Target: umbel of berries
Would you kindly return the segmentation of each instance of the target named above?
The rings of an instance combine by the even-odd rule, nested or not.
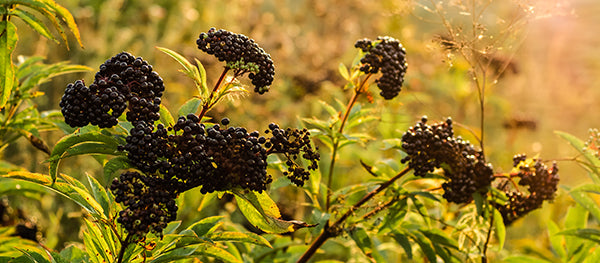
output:
[[[520,178],[518,185],[526,187],[528,194],[518,190],[512,191],[504,190],[508,200],[505,204],[495,204],[495,206],[502,215],[505,225],[509,225],[519,218],[536,209],[540,208],[544,201],[553,201],[559,180],[557,163],[555,161],[549,169],[540,159],[527,159],[525,154],[520,154],[513,157],[513,164],[515,172],[511,173],[511,178]]]
[[[381,90],[380,95],[388,100],[396,97],[401,90],[407,68],[406,57],[406,52],[401,43],[397,40],[388,36],[379,37],[374,41],[367,39],[358,40],[355,44],[355,47],[361,49],[365,54],[361,61],[361,65],[360,70],[367,74],[373,74],[381,72],[381,77],[376,80],[377,86]]]
[[[274,78],[274,65],[269,54],[267,53],[251,39],[244,35],[233,33],[227,30],[211,28],[208,32],[200,34],[196,42],[199,49],[209,54],[214,56],[220,61],[226,61],[226,68],[235,70],[235,76],[240,76],[246,73],[249,73],[248,77],[252,80],[252,83],[255,87],[254,91],[260,94],[266,93]]]
[[[95,76],[94,81],[88,88],[80,79],[74,83],[68,84],[64,94],[61,99],[60,106],[66,123],[73,127],[80,127],[90,124],[103,128],[113,127],[118,123],[118,119],[128,107],[127,120],[134,123],[141,121],[152,122],[158,120],[161,98],[165,88],[161,77],[155,72],[149,64],[140,57],[137,58],[126,52],[121,52],[111,58],[101,65]]]
[[[402,159],[403,164],[408,162],[409,167],[413,169],[416,176],[425,176],[436,169],[442,169],[447,180],[442,185],[444,192],[443,197],[447,200],[458,204],[471,202],[473,193],[478,192],[484,195],[493,180],[493,170],[490,164],[486,163],[483,154],[468,142],[454,136],[451,119],[432,125],[427,125],[427,118],[423,117],[415,126],[409,128],[402,137],[402,147],[408,156]]]

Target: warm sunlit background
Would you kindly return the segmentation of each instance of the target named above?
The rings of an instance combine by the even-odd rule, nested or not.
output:
[[[251,93],[246,98],[221,105],[207,114],[218,119],[228,116],[234,125],[243,125],[251,129],[264,129],[270,121],[299,127],[299,117],[324,116],[316,101],[349,98],[340,88],[344,83],[337,70],[339,63],[350,65],[356,53],[354,42],[359,39],[388,35],[400,40],[406,48],[409,67],[404,88],[399,97],[391,101],[376,99],[373,103],[383,114],[377,129],[383,134],[399,134],[425,114],[437,121],[449,116],[465,126],[459,132],[472,141],[477,141],[467,130],[480,134],[480,115],[477,88],[471,74],[469,61],[483,57],[489,62],[485,75],[485,150],[489,160],[499,172],[511,169],[513,154],[521,153],[559,161],[562,186],[575,186],[589,180],[584,170],[570,160],[576,153],[566,142],[555,135],[553,131],[565,131],[586,139],[589,128],[600,127],[600,120],[595,114],[600,111],[600,33],[600,2],[594,0],[484,1],[425,1],[393,0],[372,1],[346,0],[267,0],[213,1],[180,0],[144,1],[122,0],[94,1],[58,1],[73,13],[80,28],[84,49],[71,42],[70,51],[27,30],[26,25],[18,24],[20,43],[15,54],[45,56],[50,63],[65,60],[95,68],[119,51],[128,51],[149,61],[166,82],[165,105],[172,110],[196,93],[193,83],[177,70],[179,65],[157,50],[156,46],[166,47],[202,62],[209,73],[209,85],[215,81],[222,67],[214,58],[199,51],[194,43],[198,35],[212,27],[222,28],[251,37],[273,57],[277,75],[269,93],[262,96]],[[518,222],[508,231],[509,237],[517,241],[535,234],[538,228],[530,226],[544,224],[544,217],[550,215],[560,221],[563,204],[571,202],[562,192],[554,205],[546,205],[532,217]],[[39,100],[41,109],[56,109],[66,84],[80,78],[91,84],[93,77],[91,73],[63,76],[41,88],[47,95]],[[28,148],[25,141],[6,150],[12,161],[36,171],[44,171],[43,156]],[[359,170],[350,150],[339,157],[350,175]],[[351,177],[336,181],[337,187],[363,179]],[[44,135],[51,144],[57,140],[59,133]],[[99,165],[81,160],[92,169],[101,169]],[[367,150],[376,150],[381,144],[369,146]]]

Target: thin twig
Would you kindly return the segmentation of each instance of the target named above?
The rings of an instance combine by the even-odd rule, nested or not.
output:
[[[217,92],[227,73],[230,69],[231,68],[225,67],[214,87],[208,98],[203,104],[202,110],[200,114],[198,116],[201,121],[202,119],[206,113],[214,104],[213,102],[212,104],[212,100],[214,96]]]
[[[397,180],[407,173],[411,170],[409,167],[407,167],[396,175],[380,185],[379,187],[373,190],[363,197],[363,198],[350,208],[338,219],[334,223],[330,225],[325,225],[323,231],[305,252],[297,262],[300,263],[307,262],[322,245],[330,238],[339,235],[341,226],[343,222],[359,208],[364,204],[370,200],[376,195],[391,185]]]

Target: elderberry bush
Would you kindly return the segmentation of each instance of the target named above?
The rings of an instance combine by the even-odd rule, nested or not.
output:
[[[206,32],[201,33],[196,42],[199,49],[206,53],[214,56],[220,61],[224,61],[227,63],[225,67],[236,71],[236,75],[241,75],[249,71],[248,77],[252,80],[252,83],[255,87],[254,91],[260,94],[267,92],[274,78],[275,69],[273,63],[269,54],[267,53],[251,39],[244,35],[233,33],[227,30],[211,28]]]
[[[381,72],[381,77],[376,80],[377,85],[381,91],[379,94],[387,100],[392,99],[398,95],[401,90],[407,68],[406,57],[406,52],[401,43],[397,40],[388,36],[379,37],[374,41],[367,39],[358,40],[355,44],[355,47],[361,49],[365,54],[361,61],[362,65],[360,70],[367,74],[373,74]]]
[[[451,119],[432,125],[427,125],[427,117],[423,117],[417,124],[407,130],[402,137],[402,147],[408,155],[400,161],[404,163],[408,162],[408,166],[414,170],[414,175],[422,177],[436,169],[442,169],[447,180],[442,185],[444,192],[443,197],[449,201],[457,204],[470,202],[474,193],[478,192],[482,194],[486,193],[493,179],[493,170],[491,165],[485,162],[485,158],[483,154],[468,142],[459,137],[454,137]]]

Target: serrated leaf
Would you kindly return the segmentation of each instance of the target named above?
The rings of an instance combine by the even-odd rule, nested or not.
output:
[[[263,237],[259,235],[252,233],[230,232],[216,232],[218,233],[213,233],[207,236],[210,240],[215,241],[224,241],[239,242],[250,243],[267,247],[272,248],[271,244]]]
[[[100,154],[111,154],[115,155],[122,154],[117,151],[118,141],[114,136],[110,136],[105,134],[100,131],[95,131],[85,132],[80,129],[79,131],[61,138],[55,145],[47,162],[50,162],[50,175],[54,181],[56,178],[59,162],[64,158],[77,155],[86,154],[91,154],[95,153]]]
[[[9,21],[5,20],[0,22],[0,92],[0,109],[4,108],[12,91],[15,79],[15,71],[12,59],[12,53],[14,50],[18,39],[15,25]]]
[[[23,180],[39,184],[64,196],[79,204],[83,208],[93,215],[98,216],[104,214],[103,208],[100,206],[86,189],[72,184],[62,180],[54,182],[50,176],[42,174],[23,171],[15,171],[1,176],[3,177]],[[62,175],[63,178],[68,178],[68,181],[78,181],[65,175]]]
[[[251,224],[268,233],[284,233],[293,232],[301,228],[314,226],[301,221],[292,220],[288,221],[279,218],[281,217],[279,210],[274,201],[270,198],[266,192],[258,193],[251,191],[234,190],[232,192],[235,196],[238,207]]]
[[[113,212],[111,208],[111,202],[107,192],[105,188],[93,177],[86,173],[86,176],[90,185],[91,191],[92,194],[94,198],[100,205],[103,208],[104,212],[105,218],[111,218]]]
[[[65,43],[68,49],[67,37],[60,22],[56,19],[60,17],[54,12],[52,12],[53,8],[52,9],[52,4],[57,4],[52,1],[48,2],[51,0],[41,0],[37,1],[31,0],[13,0],[11,1],[7,1],[7,4],[12,4],[23,5],[31,8],[39,12],[48,19],[49,19]]]
[[[196,114],[198,111],[202,103],[202,100],[196,97],[193,97],[187,101],[179,108],[178,112],[178,116],[186,116],[189,114]]]
[[[42,21],[40,20],[32,14],[24,10],[18,9],[14,9],[10,11],[10,15],[12,15],[16,16],[20,18],[33,29],[41,35],[45,37],[50,40],[52,40],[57,43],[59,43],[59,42],[49,31]]]
[[[78,27],[72,15],[67,9],[53,1],[45,0],[50,3],[47,5],[56,13],[62,17],[62,19],[66,24],[69,29],[70,30],[80,46],[81,47],[83,47]],[[65,43],[68,50],[68,43],[65,38]]]

